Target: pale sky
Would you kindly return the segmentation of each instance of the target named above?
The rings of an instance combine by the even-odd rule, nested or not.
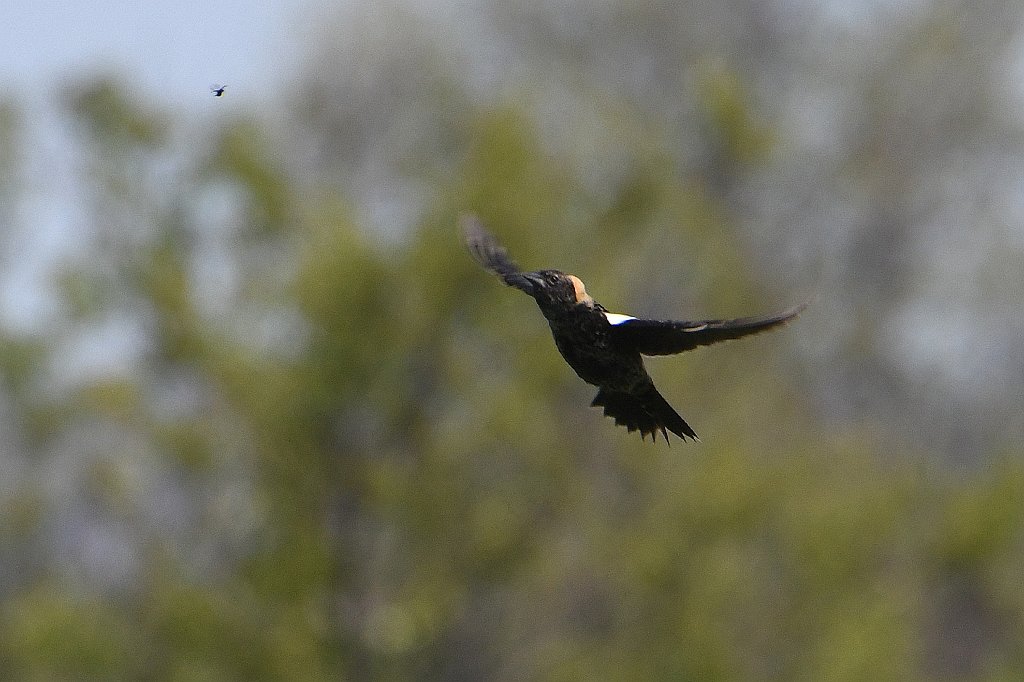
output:
[[[47,95],[62,78],[112,70],[134,79],[149,94],[177,101],[194,92],[206,98],[211,82],[229,83],[229,92],[247,101],[286,79],[303,49],[295,43],[314,18],[321,15],[326,0],[267,0],[243,3],[237,0],[51,0],[5,0],[0,21],[0,92],[9,93],[13,87],[21,97]]]
[[[79,208],[74,197],[74,177],[64,135],[54,112],[62,86],[95,75],[114,74],[128,79],[140,92],[140,101],[148,101],[186,121],[246,110],[258,111],[287,96],[287,86],[307,50],[300,41],[325,14],[326,0],[264,0],[257,2],[225,0],[0,0],[0,99],[14,98],[22,111],[32,151],[26,159],[27,194],[15,210],[26,230],[3,234],[5,272],[0,283],[0,322],[26,328],[45,326],[49,310],[47,267],[75,248]],[[215,99],[208,88],[215,82],[229,85],[225,98]]]

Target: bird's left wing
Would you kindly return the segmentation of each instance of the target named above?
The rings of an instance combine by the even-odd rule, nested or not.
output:
[[[483,267],[502,278],[506,284],[520,289],[528,293],[532,293],[533,289],[531,284],[521,274],[520,268],[509,256],[506,249],[501,245],[493,235],[484,228],[480,220],[474,215],[466,214],[459,219],[465,243],[472,257]]]
[[[771,329],[789,322],[805,308],[805,303],[775,315],[721,320],[691,321],[668,321],[637,319],[619,315],[608,314],[612,341],[623,348],[638,352],[644,355],[666,355],[680,353],[701,346],[739,338]]]

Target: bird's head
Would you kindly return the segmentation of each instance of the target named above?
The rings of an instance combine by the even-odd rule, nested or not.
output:
[[[522,277],[528,282],[532,288],[531,294],[535,299],[545,316],[558,315],[578,305],[594,306],[594,301],[586,291],[583,283],[578,277],[555,270],[545,270],[537,272],[522,273]]]

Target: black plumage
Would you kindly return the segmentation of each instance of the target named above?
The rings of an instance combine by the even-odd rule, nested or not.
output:
[[[698,439],[695,432],[658,392],[644,366],[642,355],[667,355],[768,330],[788,322],[803,310],[803,304],[775,315],[724,320],[686,321],[647,320],[611,313],[590,297],[579,277],[554,270],[524,272],[512,261],[505,249],[474,216],[464,216],[461,221],[464,239],[470,253],[479,264],[501,278],[505,284],[520,289],[534,298],[548,322],[559,352],[581,379],[600,388],[591,406],[602,407],[605,414],[630,431],[639,430],[643,438],[661,432],[667,442],[669,430],[680,438]]]

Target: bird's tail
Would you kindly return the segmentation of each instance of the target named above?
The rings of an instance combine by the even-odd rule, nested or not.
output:
[[[624,425],[629,432],[639,430],[643,439],[650,433],[654,441],[659,430],[668,442],[668,430],[684,440],[688,437],[694,440],[699,440],[695,432],[659,393],[653,384],[649,385],[635,393],[628,393],[601,388],[592,403],[593,407],[603,407],[605,415],[614,419],[617,425]]]

